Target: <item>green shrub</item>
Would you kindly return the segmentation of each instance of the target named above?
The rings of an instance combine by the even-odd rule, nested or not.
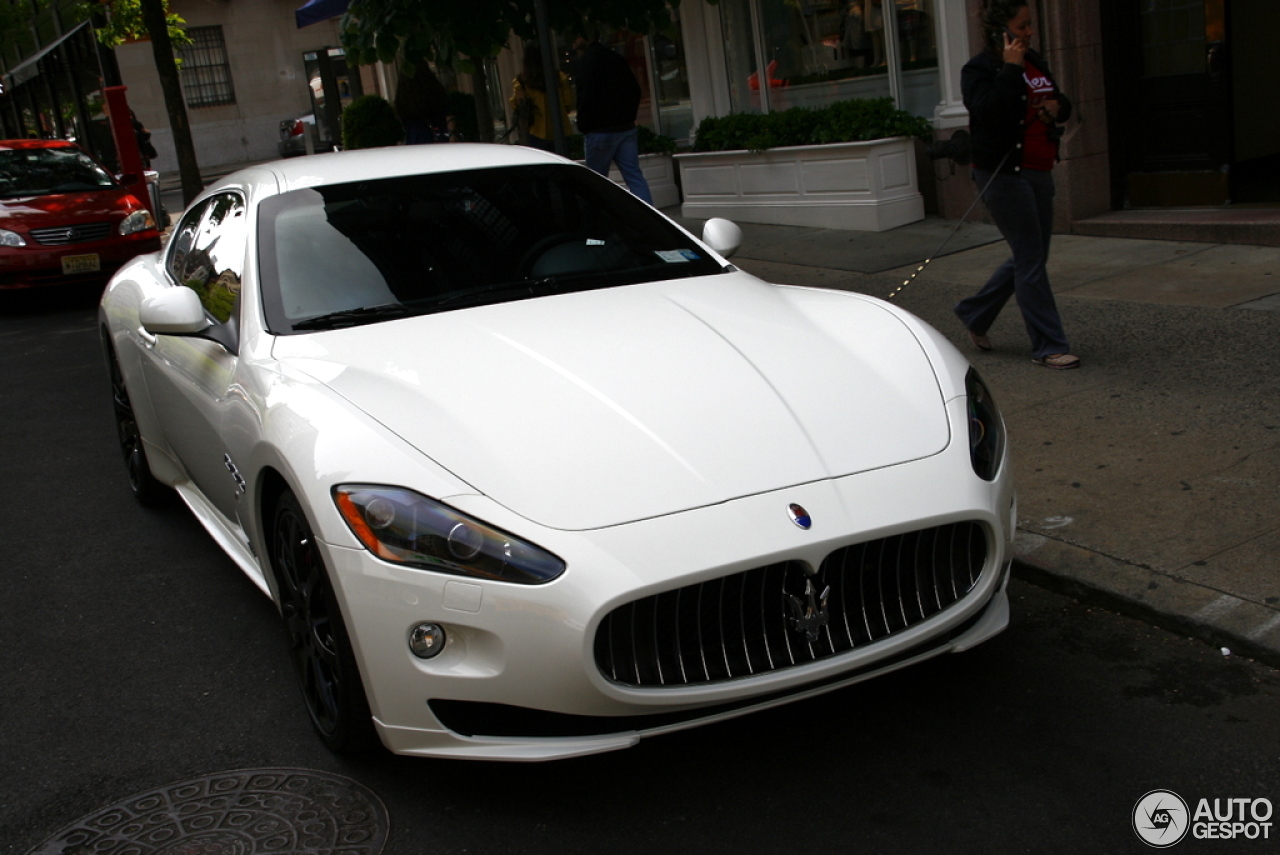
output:
[[[648,127],[643,125],[638,125],[638,146],[640,154],[662,154],[669,155],[674,154],[677,148],[676,141],[671,137],[659,134]]]
[[[646,126],[637,125],[638,134],[637,139],[639,154],[674,154],[677,149],[676,141],[670,137],[658,134]],[[585,139],[580,133],[566,137],[567,158],[580,161],[585,159]]]
[[[342,113],[342,134],[344,150],[351,150],[394,145],[404,140],[404,130],[391,104],[385,99],[376,95],[365,95],[353,100]]]
[[[926,140],[931,139],[932,129],[928,120],[895,108],[891,98],[843,100],[822,108],[797,108],[770,114],[743,113],[704,118],[695,130],[693,152],[706,152],[739,150],[760,151],[777,147],[863,141],[902,136],[914,137]]]

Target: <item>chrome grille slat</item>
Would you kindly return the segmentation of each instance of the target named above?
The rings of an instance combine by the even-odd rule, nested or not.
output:
[[[102,240],[110,235],[112,227],[112,223],[85,223],[79,224],[32,229],[30,233],[33,239],[42,245],[51,246],[58,246]]]
[[[955,604],[977,585],[987,561],[987,532],[977,521],[944,525],[844,547],[828,555],[811,579],[817,596],[830,585],[826,622],[812,643],[792,626],[788,595],[805,600],[805,564],[784,561],[642,598],[614,609],[597,628],[595,655],[600,672],[615,683],[638,687],[696,685],[744,678],[816,661],[874,643],[927,620]]]
[[[685,654],[684,647],[681,641],[681,632],[680,621],[676,620],[676,644],[679,656],[678,658],[682,682],[688,683],[688,676],[685,664]],[[681,609],[680,604],[681,598],[684,592],[681,588],[676,591],[676,611],[678,615]]]

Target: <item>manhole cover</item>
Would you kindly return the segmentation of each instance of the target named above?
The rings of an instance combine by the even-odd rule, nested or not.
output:
[[[358,783],[340,776],[310,770],[275,768],[226,772],[174,783],[137,795],[81,819],[31,851],[29,855],[283,855],[378,855],[386,841],[388,825],[385,808],[374,792]]]

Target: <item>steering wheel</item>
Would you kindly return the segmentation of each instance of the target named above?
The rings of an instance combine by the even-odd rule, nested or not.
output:
[[[537,262],[549,251],[558,246],[580,240],[576,236],[564,233],[556,233],[544,237],[536,241],[523,255],[517,267],[519,274],[524,277],[530,277],[533,269]]]

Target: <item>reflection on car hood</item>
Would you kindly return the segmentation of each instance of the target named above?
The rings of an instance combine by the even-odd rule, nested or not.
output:
[[[939,453],[950,439],[936,375],[912,332],[880,303],[847,294],[770,286],[742,273],[700,279],[654,283],[510,303],[277,340],[275,355],[323,382],[473,487],[527,518],[550,527],[581,530],[658,516],[797,484],[883,467]]]
[[[126,212],[142,207],[131,195],[120,187],[96,191],[9,198],[0,198],[0,216],[9,224],[16,223],[28,228],[39,228],[56,224],[102,221],[121,217]]]

